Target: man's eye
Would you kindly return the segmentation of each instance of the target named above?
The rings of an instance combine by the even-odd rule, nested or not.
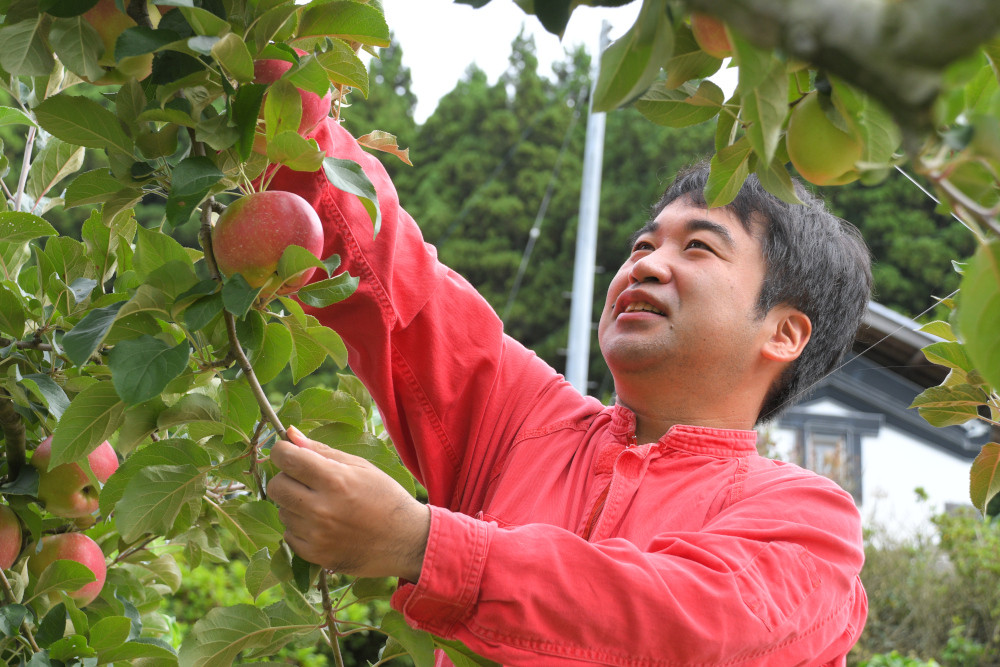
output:
[[[696,239],[692,239],[686,244],[686,249],[691,248],[698,248],[714,252],[714,250],[707,244],[702,241]]]
[[[639,241],[635,243],[631,251],[634,252],[645,250],[649,250],[653,249],[652,244],[647,241]]]

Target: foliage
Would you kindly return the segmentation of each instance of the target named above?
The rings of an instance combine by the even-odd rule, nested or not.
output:
[[[908,665],[909,656],[933,657],[942,665],[961,667],[987,667],[1000,653],[1000,593],[995,584],[997,573],[996,555],[1000,542],[1000,525],[994,520],[982,522],[969,510],[937,515],[932,519],[933,532],[903,536],[895,535],[885,526],[871,526],[866,533],[866,560],[862,574],[869,600],[869,615],[864,634],[851,654],[851,660],[860,665]]]

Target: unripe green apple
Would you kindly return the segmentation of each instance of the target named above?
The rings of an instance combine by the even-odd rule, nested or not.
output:
[[[115,0],[99,0],[97,4],[82,15],[83,19],[90,23],[100,35],[105,50],[97,63],[106,68],[106,75],[93,83],[100,85],[120,84],[131,78],[141,80],[149,76],[152,70],[153,54],[151,53],[128,57],[116,62],[114,54],[116,41],[124,30],[138,25],[131,17],[117,8]],[[158,9],[151,2],[147,2],[147,9],[154,27],[158,24],[160,16]]]
[[[22,534],[19,519],[11,508],[5,505],[0,505],[0,569],[9,569],[16,560],[21,548]]]
[[[55,515],[66,518],[77,518],[89,515],[98,509],[100,488],[94,485],[86,473],[78,463],[60,464],[50,469],[52,436],[49,436],[39,444],[32,457],[31,463],[39,472],[38,498],[44,503],[47,510]],[[115,450],[105,441],[89,454],[88,461],[92,472],[101,484],[105,483],[120,465]]]
[[[722,59],[732,55],[732,46],[724,24],[721,20],[711,15],[695,12],[691,16],[691,28],[696,42],[703,51],[716,58]]]
[[[292,245],[301,246],[318,257],[322,254],[324,240],[322,224],[316,212],[305,199],[294,193],[282,191],[262,191],[245,196],[230,204],[220,216],[213,229],[212,237],[214,254],[220,271],[228,276],[239,272],[252,287],[263,287],[275,276],[279,259],[286,248]],[[309,280],[315,269],[309,269],[281,288],[278,293],[285,294],[295,291]]]
[[[314,130],[330,113],[332,106],[332,95],[329,91],[322,97],[310,91],[298,89],[301,100],[302,113],[298,129],[298,133],[305,136]],[[263,84],[271,84],[276,81],[292,67],[293,63],[282,59],[259,59],[254,62],[254,83]],[[259,134],[255,137],[254,150],[260,153],[265,153],[265,140],[263,134]],[[301,49],[295,49],[296,53],[301,56],[308,53]]]
[[[797,104],[790,117],[786,137],[788,154],[793,165],[801,176],[808,181],[819,186],[840,185],[856,180],[859,176],[854,165],[862,158],[864,146],[860,137],[843,131],[830,121],[821,104],[818,93],[814,91],[808,94]]]
[[[28,563],[28,570],[36,579],[51,564],[58,560],[71,560],[86,565],[94,574],[97,579],[68,594],[80,608],[85,606],[97,598],[105,583],[107,571],[105,557],[99,546],[89,537],[81,533],[73,532],[47,536],[42,539],[41,548],[37,553],[32,547]]]

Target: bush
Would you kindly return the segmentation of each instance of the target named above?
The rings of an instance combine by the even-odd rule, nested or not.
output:
[[[866,562],[861,575],[869,598],[869,616],[863,635],[850,656],[850,663],[862,667],[911,667],[940,664],[950,667],[996,667],[1000,653],[1000,587],[996,584],[1000,569],[1000,522],[983,520],[971,510],[935,516],[932,521],[933,531],[903,539],[895,538],[882,528],[871,529],[866,536]]]

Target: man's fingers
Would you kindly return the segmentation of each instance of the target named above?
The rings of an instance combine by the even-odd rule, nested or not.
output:
[[[304,449],[314,452],[330,460],[347,465],[362,466],[366,465],[366,460],[360,457],[341,451],[319,442],[308,438],[304,435],[295,427],[293,426],[287,428],[287,435],[292,444]]]
[[[269,480],[267,487],[267,496],[281,508],[285,508],[297,512],[299,508],[312,506],[315,494],[309,487],[287,473],[280,473]]]

